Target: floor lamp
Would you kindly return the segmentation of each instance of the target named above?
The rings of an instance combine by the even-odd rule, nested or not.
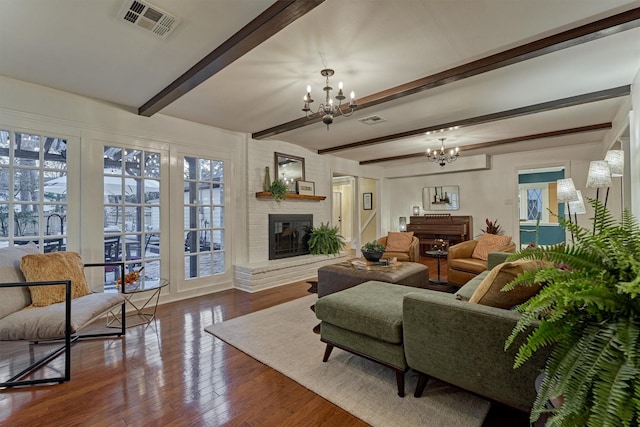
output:
[[[608,190],[611,185],[611,173],[608,161],[603,160],[601,161],[591,161],[590,163],[586,185],[586,188],[596,188],[596,200],[599,200],[599,189],[606,187],[607,189],[607,196],[605,196],[605,202],[604,206],[606,209],[606,205],[608,196]],[[593,234],[595,234],[597,215],[594,219],[593,230]]]
[[[586,214],[586,209],[581,191],[577,190],[576,192],[578,197],[577,201],[568,202],[566,206],[566,213],[570,216],[571,212],[573,212],[574,218],[574,223],[578,224],[577,218],[577,214]]]
[[[608,150],[604,160],[608,163],[610,169],[611,177],[622,177],[624,170],[624,151],[620,150]],[[623,207],[622,192],[622,186],[621,189],[621,207]],[[608,190],[607,195],[608,197]],[[605,205],[606,207],[606,200]]]
[[[557,203],[564,203],[568,211],[568,220],[571,224],[571,217],[570,202],[576,202],[579,200],[575,186],[572,178],[566,178],[557,180]],[[572,244],[574,239],[573,231],[571,231]]]

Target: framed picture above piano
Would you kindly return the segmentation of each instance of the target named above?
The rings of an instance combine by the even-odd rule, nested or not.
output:
[[[460,201],[459,186],[437,186],[435,187],[424,187],[422,195],[423,203],[423,209],[429,211],[454,211],[460,209]]]

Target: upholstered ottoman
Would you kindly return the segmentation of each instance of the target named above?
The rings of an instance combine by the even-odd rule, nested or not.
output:
[[[357,285],[369,281],[377,281],[397,284],[419,288],[427,287],[429,281],[429,272],[428,267],[420,263],[408,262],[403,262],[396,267],[379,267],[368,269],[362,269],[354,267],[350,261],[346,261],[321,267],[318,270],[318,286],[317,284],[318,297],[322,297]]]
[[[382,364],[395,371],[399,397],[404,397],[404,374],[408,368],[404,353],[402,322],[403,296],[409,293],[422,291],[416,288],[376,281],[369,281],[362,284],[319,298],[315,306],[316,317],[321,320],[321,341],[327,344],[323,360],[326,363],[334,346]]]

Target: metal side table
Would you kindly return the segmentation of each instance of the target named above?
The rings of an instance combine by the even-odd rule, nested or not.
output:
[[[149,324],[155,317],[160,295],[163,288],[169,285],[170,282],[166,279],[160,278],[150,278],[144,277],[133,283],[128,284],[122,289],[122,293],[128,304],[134,309],[134,313],[126,314],[126,327],[128,328],[145,324]],[[107,317],[107,326],[114,327],[120,327],[122,313],[116,313],[110,312]],[[133,302],[134,295],[148,293],[142,301]]]
[[[437,258],[437,279],[429,279],[429,281],[435,284],[446,284],[449,282],[446,280],[441,280],[441,258],[447,257],[448,253],[446,250],[431,250],[425,252],[426,255],[432,257]]]

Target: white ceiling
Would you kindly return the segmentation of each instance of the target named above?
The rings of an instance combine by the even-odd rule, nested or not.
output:
[[[231,130],[253,133],[303,117],[302,100],[307,83],[311,85],[316,108],[323,97],[321,68],[336,69],[332,85],[343,79],[347,92],[354,90],[359,99],[484,57],[640,6],[640,1],[603,0],[327,0],[165,108],[160,113]],[[272,0],[150,0],[151,4],[183,20],[165,40],[118,20],[117,15],[125,0],[1,0],[0,71],[2,75],[122,105],[132,113],[275,2]],[[355,112],[351,118],[337,118],[328,132],[322,123],[316,123],[271,137],[317,150],[631,84],[640,67],[640,27],[612,35]],[[447,131],[447,145],[468,145],[609,122],[626,100],[618,98]],[[415,153],[439,146],[438,137],[421,135],[355,149],[336,151],[331,154],[359,161]],[[569,145],[602,141],[606,131],[601,131],[501,145],[481,151],[491,154],[558,145]],[[357,120],[376,114],[387,121],[369,127]]]

